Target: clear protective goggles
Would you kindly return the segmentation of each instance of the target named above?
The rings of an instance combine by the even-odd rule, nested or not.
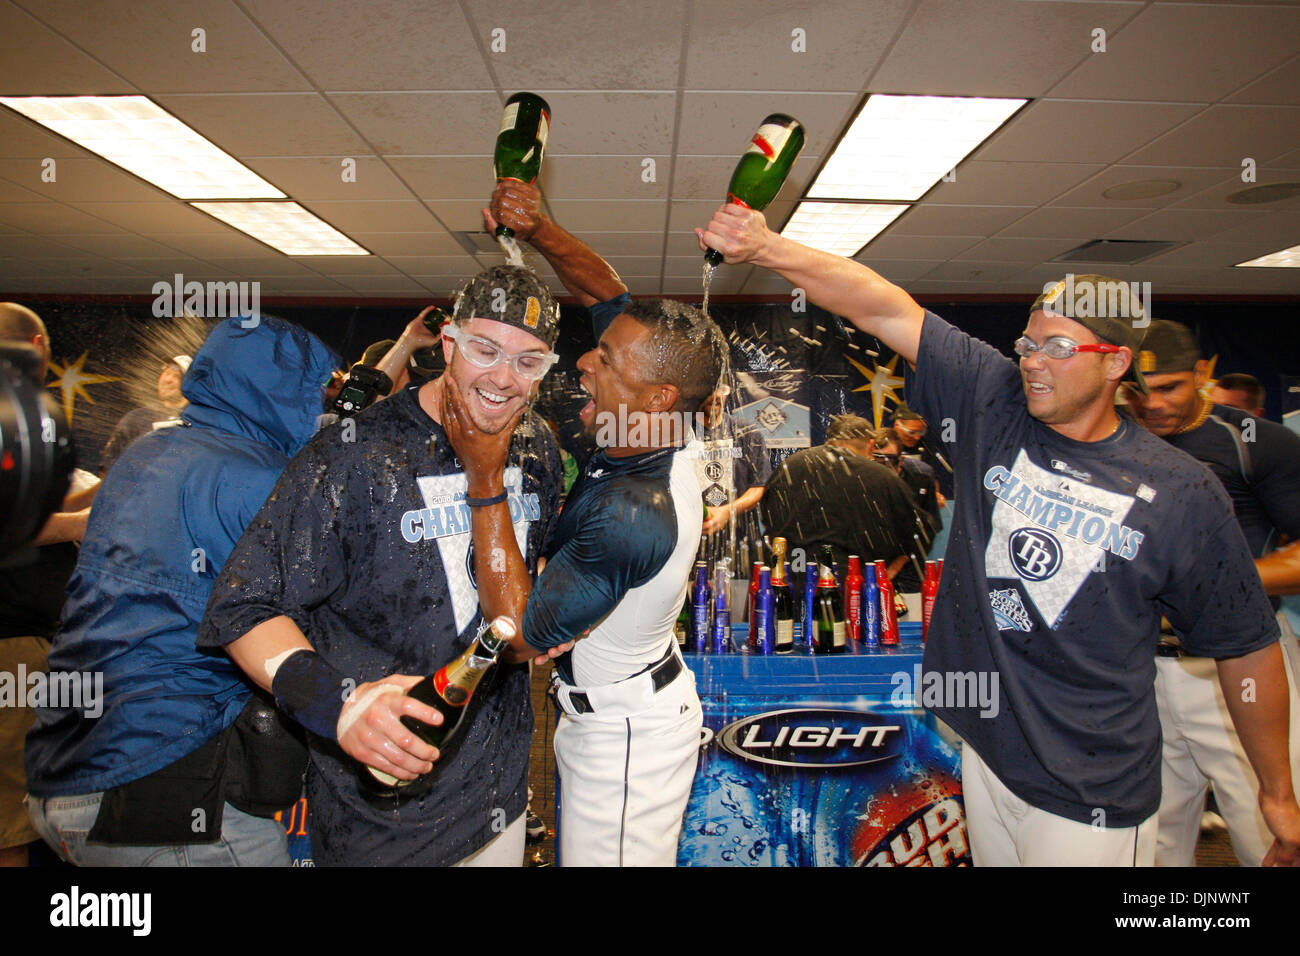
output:
[[[441,328],[441,334],[453,340],[461,353],[471,364],[483,369],[493,368],[508,359],[515,373],[522,378],[532,381],[540,380],[560,358],[555,352],[532,351],[510,354],[489,339],[467,333],[448,322]]]
[[[1049,358],[1060,360],[1068,359],[1077,353],[1118,353],[1121,347],[1111,344],[1079,344],[1064,336],[1055,336],[1048,338],[1044,344],[1040,346],[1028,337],[1023,336],[1014,343],[1014,350],[1020,357],[1028,357],[1040,351]]]

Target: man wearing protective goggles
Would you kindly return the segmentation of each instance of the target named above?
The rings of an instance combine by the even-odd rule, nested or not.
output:
[[[1094,275],[1071,275],[1048,285],[1030,308],[1018,368],[1001,353],[926,311],[911,296],[859,262],[812,249],[768,230],[763,214],[729,203],[696,236],[731,262],[752,262],[779,273],[813,302],[871,334],[906,359],[908,403],[930,421],[945,422],[939,441],[956,464],[956,506],[944,580],[933,614],[923,669],[944,676],[996,673],[1003,689],[997,712],[981,711],[954,697],[928,707],[963,738],[962,785],[967,827],[975,865],[1151,865],[1155,856],[1161,749],[1153,654],[1163,612],[1191,654],[1212,657],[1236,728],[1261,781],[1260,809],[1274,838],[1263,863],[1300,866],[1300,813],[1288,767],[1288,693],[1274,616],[1227,496],[1202,466],[1117,414],[1113,398],[1123,378],[1148,391],[1134,358],[1150,319],[1132,284]]]
[[[532,716],[527,667],[517,666],[536,654],[521,643],[507,650],[473,698],[458,734],[438,752],[400,723],[403,717],[440,725],[439,712],[402,693],[465,650],[481,622],[504,614],[519,621],[524,606],[507,584],[515,573],[530,578],[558,512],[560,464],[554,438],[526,407],[553,362],[560,310],[540,277],[525,267],[498,266],[478,274],[461,290],[441,338],[446,370],[439,378],[398,392],[350,419],[324,429],[294,461],[223,569],[200,634],[200,646],[224,647],[254,682],[273,692],[281,709],[310,731],[311,759],[307,780],[310,831],[315,862],[328,865],[521,865]],[[385,790],[370,781],[367,766],[407,782],[431,775],[408,790]],[[510,559],[498,548],[472,547],[473,538],[493,531],[518,545]]]

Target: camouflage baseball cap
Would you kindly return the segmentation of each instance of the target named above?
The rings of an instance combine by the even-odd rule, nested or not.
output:
[[[544,341],[548,348],[553,348],[558,337],[560,311],[558,305],[540,277],[530,269],[518,266],[500,265],[481,272],[472,278],[456,296],[452,317],[458,323],[476,317],[490,319],[520,328]]]
[[[1039,310],[1071,319],[1083,325],[1105,342],[1129,348],[1133,357],[1125,377],[1133,381],[1144,394],[1148,390],[1139,368],[1138,355],[1149,320],[1146,306],[1138,292],[1138,283],[1131,283],[1098,274],[1069,275],[1048,285],[1031,306],[1030,315]]]

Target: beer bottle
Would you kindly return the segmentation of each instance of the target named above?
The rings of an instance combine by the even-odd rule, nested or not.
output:
[[[762,561],[755,561],[752,566],[750,586],[748,591],[747,636],[747,643],[751,651],[758,651],[758,636],[756,631],[755,614],[758,593],[760,585],[760,573],[763,566]]]
[[[794,641],[794,608],[786,563],[784,559],[787,547],[787,540],[781,536],[773,540],[774,563],[772,567],[771,587],[773,593],[774,653],[783,654],[792,652]]]
[[[846,649],[846,635],[843,600],[833,574],[831,549],[824,546],[816,592],[816,653],[843,653]]]
[[[887,646],[900,644],[897,614],[894,601],[895,593],[894,587],[888,574],[885,561],[880,560],[876,562],[876,575],[879,592],[881,644]]]
[[[881,562],[875,562],[864,569],[864,582],[862,590],[862,641],[869,648],[876,648],[880,646],[881,640],[880,592],[878,587],[876,565]]]
[[[427,743],[440,749],[460,730],[467,705],[481,680],[516,633],[515,623],[503,615],[482,626],[468,648],[455,659],[408,690],[407,694],[439,711],[443,717],[442,724],[434,726],[405,715],[401,717],[402,724]],[[380,782],[393,787],[405,786],[412,782],[400,779],[371,767],[366,768]],[[431,772],[436,772],[441,762]]]
[[[767,655],[774,653],[775,645],[774,594],[771,584],[771,570],[764,564],[760,571],[760,585],[757,593],[754,618],[757,637],[756,652]]]
[[[730,653],[731,649],[731,618],[729,604],[729,594],[730,588],[728,568],[724,565],[720,565],[715,572],[714,600],[711,651],[716,654]]]
[[[844,587],[847,633],[852,640],[861,642],[863,634],[862,590],[864,583],[859,555],[850,555],[848,569],[845,579]]]
[[[922,635],[923,643],[927,638],[930,624],[939,584],[939,575],[937,563],[933,561],[927,561],[925,577],[921,588],[922,622],[923,628]]]
[[[538,177],[549,132],[550,109],[545,100],[533,93],[519,91],[507,100],[496,142],[494,156],[494,171],[497,179],[512,179],[533,184]],[[512,236],[514,232],[505,226],[497,225],[496,236]]]
[[[695,566],[695,582],[691,597],[691,618],[689,648],[693,653],[706,653],[710,630],[710,607],[712,592],[708,579],[707,563],[699,560]]]
[[[759,211],[763,210],[779,192],[804,144],[806,131],[797,120],[785,114],[776,113],[765,117],[733,172],[728,189],[727,200]],[[715,250],[709,250],[705,257],[709,263],[715,266],[723,262],[724,256]]]

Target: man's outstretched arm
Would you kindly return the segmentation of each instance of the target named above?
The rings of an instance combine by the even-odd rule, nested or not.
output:
[[[808,299],[827,311],[841,316],[903,356],[914,367],[917,361],[924,311],[909,294],[859,262],[801,245],[768,229],[763,213],[735,204],[722,205],[705,229],[695,230],[702,249],[712,248],[724,254],[726,263],[748,262],[774,271],[805,292]]]
[[[490,233],[500,224],[511,228],[518,238],[531,244],[550,264],[565,287],[582,305],[587,307],[627,293],[627,288],[615,270],[590,247],[559,226],[540,210],[540,191],[534,186],[514,180],[500,180],[495,188],[490,209],[483,209],[485,226]]]

